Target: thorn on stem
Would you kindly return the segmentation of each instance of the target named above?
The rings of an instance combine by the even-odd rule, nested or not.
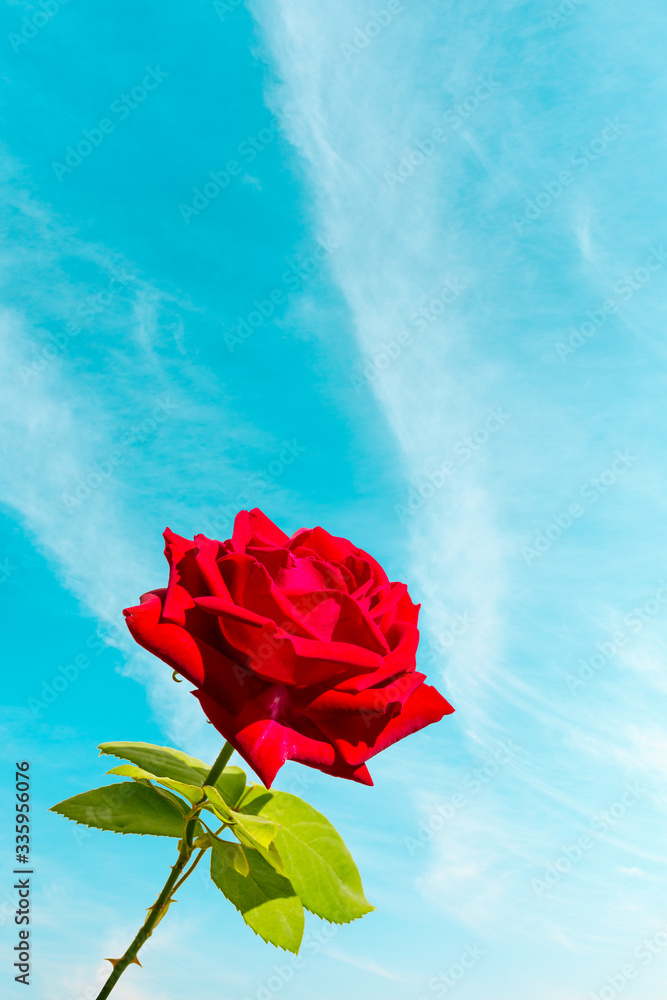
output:
[[[114,970],[118,964],[123,960],[119,959],[106,958],[105,960],[110,962]],[[135,956],[129,964],[136,964],[142,967],[140,962],[136,956]]]

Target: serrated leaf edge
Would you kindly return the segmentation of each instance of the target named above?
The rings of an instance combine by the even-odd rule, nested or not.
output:
[[[125,832],[121,831],[111,830],[107,828],[96,826],[92,826],[79,820],[75,820],[63,812],[61,812],[55,807],[49,807],[48,811],[54,812],[55,814],[60,816],[75,824],[92,830],[96,830],[114,835],[127,836],[133,836],[164,837],[168,839],[178,839],[174,836],[169,834],[134,833],[130,831]]]
[[[289,948],[272,941],[266,937],[247,922],[243,913],[236,905],[233,901],[228,898],[222,889],[217,885],[211,874],[211,881],[215,887],[231,904],[243,920],[247,927],[266,944],[292,954],[298,955],[302,944],[305,931],[305,926],[302,932],[301,938],[296,949]],[[294,889],[296,897],[303,907],[303,902]],[[294,888],[287,876],[283,876],[290,884]]]

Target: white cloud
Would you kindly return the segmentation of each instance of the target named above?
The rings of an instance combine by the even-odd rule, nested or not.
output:
[[[374,961],[366,959],[362,959],[329,949],[326,949],[326,955],[338,961],[350,965],[363,971],[368,972],[383,978],[398,981],[402,981],[402,977],[389,970],[384,968]]]
[[[185,686],[171,683],[171,672],[137,647],[125,633],[121,609],[136,602],[142,592],[165,583],[167,571],[160,534],[168,522],[176,530],[197,532],[206,511],[221,505],[217,483],[224,481],[228,490],[243,477],[223,451],[230,439],[254,447],[269,440],[227,413],[213,376],[182,355],[182,311],[191,307],[136,276],[132,264],[110,250],[81,240],[23,188],[20,169],[6,157],[2,164],[8,181],[3,190],[3,211],[12,218],[12,238],[6,241],[0,261],[0,292],[4,305],[0,312],[0,425],[0,457],[4,472],[0,499],[15,515],[50,561],[60,581],[78,597],[85,612],[122,629],[116,640],[127,655],[126,671],[147,686],[157,715],[174,740],[186,741],[194,751],[213,753],[217,740]],[[209,426],[224,422],[229,438],[205,449]],[[173,368],[166,350],[175,338],[179,355]],[[90,371],[96,361],[105,374],[101,378]]]
[[[617,617],[632,607],[630,576],[615,572],[630,553],[630,518],[658,472],[634,473],[586,510],[583,531],[561,531],[543,559],[528,567],[520,547],[578,496],[583,485],[607,468],[615,450],[590,422],[594,399],[578,400],[549,365],[533,366],[538,335],[549,336],[548,293],[531,300],[532,312],[516,299],[535,281],[548,282],[522,242],[511,235],[508,196],[522,204],[522,184],[537,185],[553,171],[552,150],[543,150],[524,96],[508,91],[500,71],[497,89],[460,128],[445,113],[471,94],[485,73],[494,77],[506,41],[494,16],[476,11],[473,30],[468,8],[427,3],[411,9],[348,59],[343,49],[368,14],[366,5],[350,0],[311,6],[299,0],[255,1],[252,7],[273,55],[276,79],[267,98],[277,112],[290,107],[289,136],[304,163],[311,194],[314,230],[331,234],[341,246],[329,265],[347,306],[368,383],[399,446],[407,505],[411,488],[418,508],[386,528],[398,537],[410,533],[413,588],[423,600],[423,621],[436,653],[428,672],[455,704],[462,748],[442,739],[437,745],[453,755],[451,767],[404,775],[424,820],[430,814],[421,807],[429,779],[448,790],[461,759],[510,736],[526,751],[505,789],[481,798],[435,839],[420,887],[428,899],[468,924],[517,925],[529,936],[549,923],[530,891],[530,874],[547,861],[646,764],[657,770],[663,749],[654,732],[641,743],[626,726],[628,710],[643,719],[651,698],[646,689],[606,688],[606,675],[575,699],[564,682],[589,634],[596,640],[594,597],[611,575],[618,585]],[[594,867],[593,876],[575,874],[563,889],[567,912],[548,933],[565,948],[582,935],[595,948],[595,926],[605,941],[620,912],[605,874]],[[555,258],[569,239],[586,261],[607,251],[593,232],[594,207],[583,189],[576,197],[580,212],[552,216],[559,237],[544,245]],[[602,853],[650,851],[639,823],[617,832]],[[504,407],[508,419],[464,458],[466,439],[480,429],[491,407]],[[463,289],[435,315],[428,308],[446,279]],[[450,135],[433,153],[424,141],[441,124]],[[599,273],[583,279],[582,299],[599,295]],[[457,466],[442,487],[430,488],[444,462]],[[437,637],[445,634],[442,677],[437,677]],[[470,623],[452,638],[457,614]],[[617,439],[627,441],[626,409]],[[400,332],[409,331],[411,342],[398,348]],[[497,344],[511,337],[514,355]],[[570,628],[570,649],[560,638]],[[426,307],[426,323],[414,314]]]
[[[373,389],[401,448],[406,482],[418,487],[451,456],[453,448],[482,425],[490,404],[503,402],[493,396],[494,368],[470,345],[464,303],[482,292],[479,279],[461,243],[462,233],[444,230],[435,206],[453,205],[454,191],[443,185],[445,169],[456,171],[460,136],[451,134],[443,146],[429,139],[433,149],[401,184],[385,180],[420,139],[444,122],[442,75],[434,69],[426,88],[419,56],[435,15],[435,8],[426,4],[417,20],[405,11],[375,40],[348,61],[342,48],[364,18],[363,6],[353,2],[318,5],[316,10],[294,0],[277,5],[255,4],[283,84],[271,99],[293,111],[288,127],[293,142],[308,163],[317,213],[315,226],[341,242],[342,250],[330,261],[333,274],[347,302],[361,353],[371,361],[394,350],[398,333],[408,329],[413,342],[373,380]],[[472,706],[480,706],[479,726],[489,715],[482,703],[480,682],[493,672],[502,650],[503,630],[498,604],[506,588],[502,539],[496,524],[496,505],[483,476],[474,467],[493,446],[493,439],[470,461],[457,458],[457,473],[403,527],[397,518],[394,531],[412,535],[414,555],[412,577],[421,593],[428,596],[424,625],[435,633],[444,629],[451,611],[469,609],[476,623],[452,650],[445,686]],[[480,83],[475,69],[467,73],[461,60],[455,57],[451,76],[462,99]],[[439,298],[439,293],[448,278],[458,292]],[[411,326],[410,317],[423,306],[427,314]],[[460,372],[474,368],[474,386]]]

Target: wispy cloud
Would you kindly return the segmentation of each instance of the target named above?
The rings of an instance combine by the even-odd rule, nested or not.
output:
[[[430,901],[473,925],[505,926],[503,914],[527,936],[549,925],[549,907],[530,898],[530,873],[558,858],[559,846],[641,772],[652,785],[644,764],[660,760],[661,740],[650,726],[641,740],[626,727],[627,683],[606,680],[579,700],[568,693],[564,675],[597,639],[600,605],[589,599],[589,588],[606,593],[606,619],[618,618],[653,570],[630,549],[631,513],[641,506],[647,518],[659,517],[654,484],[663,481],[643,430],[648,411],[638,400],[631,433],[618,414],[594,436],[586,421],[597,421],[594,399],[576,396],[529,338],[538,327],[552,343],[574,307],[553,295],[546,260],[563,257],[560,289],[569,287],[565,267],[577,266],[577,302],[599,298],[601,258],[608,274],[623,263],[608,234],[594,236],[595,194],[582,168],[571,201],[552,184],[548,205],[527,236],[511,222],[525,191],[546,191],[557,171],[592,144],[602,127],[590,108],[574,126],[564,125],[558,150],[549,145],[545,109],[526,94],[503,53],[512,44],[491,13],[468,16],[451,4],[408,6],[373,39],[350,54],[345,47],[372,12],[356,0],[310,6],[300,0],[254,1],[253,10],[273,55],[275,78],[267,93],[274,112],[292,108],[287,132],[307,171],[314,229],[331,234],[341,245],[330,267],[347,305],[360,352],[354,391],[373,393],[401,451],[407,499],[393,532],[411,535],[411,575],[420,594],[432,678],[441,682],[459,711],[453,722],[461,740],[453,761],[486,757],[495,740],[511,735],[526,751],[505,789],[485,792],[434,838],[418,884]],[[646,828],[631,816],[597,856],[560,887],[568,905],[549,933],[564,946],[583,935],[593,949],[596,927],[610,941],[622,911],[609,901],[608,856],[652,851]],[[522,565],[521,545],[548,524],[547,552],[537,566]],[[598,564],[621,533],[629,573],[610,577]],[[520,42],[526,60],[559,40],[534,24]],[[617,447],[634,447],[629,473],[611,482],[608,467]],[[429,305],[446,280],[458,282],[463,290],[429,316]],[[635,717],[649,710],[652,694],[634,672],[639,687],[629,695]],[[496,434],[483,433],[485,415],[495,405],[509,414]],[[582,522],[572,529],[563,513],[584,496]],[[622,379],[623,353],[609,360],[610,380]],[[417,794],[419,814],[426,823],[433,809]],[[640,893],[633,902],[649,913],[654,901]],[[619,138],[612,151],[617,163],[628,153]],[[653,691],[660,673],[643,663]],[[604,177],[606,159],[588,161]],[[567,265],[564,246],[580,263]],[[582,898],[581,882],[595,887]],[[655,796],[645,808],[662,809]]]
[[[108,248],[85,242],[31,194],[18,165],[4,158],[3,214],[11,220],[13,237],[4,244],[0,280],[4,307],[0,315],[1,421],[3,428],[0,450],[4,472],[0,500],[12,510],[49,560],[61,582],[77,596],[86,612],[107,623],[122,624],[121,609],[167,578],[160,535],[167,524],[186,533],[199,531],[207,515],[240,492],[247,472],[231,454],[238,446],[271,458],[271,434],[251,427],[230,410],[214,374],[191,360],[183,350],[183,323],[192,313],[191,304],[139,277],[133,264]],[[116,640],[127,654],[127,672],[148,686],[155,711],[174,740],[198,740],[207,746],[213,739],[196,703],[123,634]],[[225,439],[210,436],[215,426],[225,426]]]
[[[295,110],[288,126],[293,142],[308,163],[317,212],[314,224],[331,233],[343,248],[330,265],[348,304],[362,354],[376,359],[403,329],[410,329],[412,341],[378,373],[371,386],[401,447],[406,481],[418,483],[443,465],[455,446],[482,422],[498,372],[473,346],[468,331],[467,291],[449,306],[439,300],[436,314],[430,315],[427,307],[447,278],[458,277],[473,290],[480,285],[456,222],[441,223],[455,195],[442,185],[448,171],[457,170],[465,144],[441,83],[430,77],[427,88],[418,56],[437,18],[432,4],[420,11],[420,24],[404,9],[378,38],[348,63],[341,48],[354,33],[364,8],[354,1],[310,11],[305,4],[285,2],[274,9],[255,4],[274,54],[283,89],[276,88],[271,99],[281,108],[283,100]],[[502,619],[497,608],[505,587],[502,559],[503,540],[496,526],[496,506],[488,483],[471,461],[430,499],[410,523],[415,555],[413,571],[422,594],[430,595],[425,608],[426,628],[443,628],[450,613],[469,607],[477,624],[452,650],[447,679],[455,696],[498,663],[502,644]],[[440,125],[447,140],[429,156],[418,151],[403,183],[391,185],[385,177],[412,149],[416,141]],[[452,74],[450,97],[452,107],[475,91],[483,66]],[[460,373],[474,369],[474,385]],[[479,116],[490,113],[477,101]],[[480,703],[479,688],[469,704]]]
[[[331,416],[335,399],[352,429],[363,421],[390,455],[399,510],[377,529],[398,556],[410,546],[405,576],[423,607],[422,663],[458,708],[456,715],[377,760],[378,849],[364,857],[395,917],[420,901],[419,935],[481,927],[504,946],[475,970],[496,996],[569,998],[582,982],[598,990],[639,927],[654,935],[663,920],[665,636],[662,612],[651,609],[664,566],[662,543],[667,488],[661,427],[665,267],[646,280],[643,268],[665,225],[652,174],[664,153],[664,134],[654,126],[664,104],[659,6],[582,5],[565,23],[550,24],[539,4],[470,5],[440,0],[372,6],[360,0],[250,0],[269,65],[266,100],[283,124],[257,168],[201,217],[202,255],[214,268],[237,239],[243,261],[262,260],[238,300],[231,294],[220,310],[232,324],[279,283],[285,250],[263,267],[270,225],[249,243],[255,208],[268,206],[289,158],[282,135],[291,139],[296,179],[277,218],[308,216],[311,232],[298,231],[306,263],[317,238],[337,245],[318,278],[291,295],[287,311],[223,361],[192,329],[204,317],[220,336],[220,319],[108,246],[93,242],[35,197],[27,173],[7,155],[0,162],[4,211],[14,233],[0,251],[3,501],[86,610],[106,621],[166,576],[158,539],[165,523],[186,534],[222,520],[247,488],[249,468],[267,469],[281,445],[271,430],[285,395],[271,389],[288,353],[294,399],[311,383],[310,353],[290,348],[324,328],[316,372]],[[128,645],[128,671],[146,684],[158,717],[174,742],[208,741],[195,701]],[[172,188],[186,193],[226,159],[209,134]],[[203,93],[218,94],[218,64],[192,91],[159,90],[169,107],[169,140],[186,100],[189,120]],[[266,498],[292,522],[305,504],[283,478],[266,489]],[[491,782],[473,777],[509,738],[522,750]],[[274,414],[243,419],[238,398],[250,386],[248,412],[266,387]],[[362,816],[337,803],[358,843],[369,844]],[[610,463],[626,448],[634,455],[626,474],[610,478]],[[409,856],[400,838],[428,828],[424,848]],[[247,12],[233,2],[223,29],[230,40]],[[251,125],[242,101],[229,154]],[[621,799],[633,781],[647,788],[631,809]],[[592,320],[610,296],[620,308],[601,324]],[[590,824],[607,811],[615,821],[593,839]],[[647,618],[639,630],[626,622],[636,605]],[[395,800],[380,785],[406,802],[398,836]],[[616,124],[617,140],[600,139],[607,117]],[[208,29],[192,16],[197,52]],[[549,874],[554,883],[540,895],[530,883]],[[534,982],[526,968],[527,944],[537,957]],[[563,359],[556,345],[588,339]],[[59,150],[78,129],[68,127],[52,144]],[[176,194],[156,211],[178,215]],[[362,505],[341,487],[335,502]],[[198,13],[222,28],[211,5]],[[593,843],[574,863],[582,835]],[[540,545],[539,555],[527,562],[521,550]],[[182,144],[194,150],[195,123]],[[60,29],[60,18],[33,43]],[[170,27],[186,25],[176,8]]]
[[[353,966],[353,967],[389,980],[402,981],[402,977],[389,970],[382,967],[377,963],[371,960],[358,958],[327,947],[326,954],[337,961]]]

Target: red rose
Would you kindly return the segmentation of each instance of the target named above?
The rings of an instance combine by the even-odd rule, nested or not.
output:
[[[193,542],[165,530],[165,553],[170,565],[169,587],[144,594],[140,605],[123,611],[134,639],[196,685],[195,694],[208,718],[268,786],[288,758],[331,774],[373,784],[365,762],[383,749],[454,710],[415,668],[418,611],[402,583],[390,583],[380,565],[366,552],[318,527],[299,531],[289,538],[258,509],[237,514],[231,539],[222,543],[198,534]]]

